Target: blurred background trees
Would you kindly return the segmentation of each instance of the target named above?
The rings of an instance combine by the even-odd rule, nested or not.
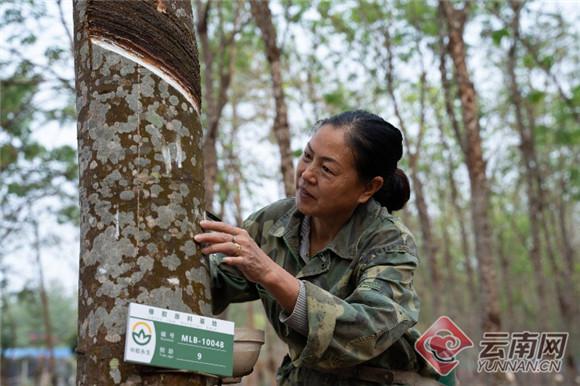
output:
[[[377,113],[405,131],[406,154],[402,167],[412,180],[413,196],[400,215],[418,239],[423,264],[415,280],[423,305],[419,328],[427,328],[441,313],[451,316],[476,342],[484,330],[570,331],[566,384],[570,384],[580,352],[578,232],[580,187],[580,101],[578,27],[580,6],[573,2],[513,1],[459,2],[429,0],[275,1],[193,1],[202,75],[208,208],[231,223],[288,193],[289,156],[296,161],[316,120],[347,109],[362,108]],[[1,96],[0,126],[0,264],[2,296],[2,348],[45,344],[28,339],[30,330],[43,331],[41,307],[35,315],[24,312],[28,304],[40,305],[40,283],[36,262],[34,224],[38,222],[41,256],[49,283],[60,265],[62,287],[46,284],[55,345],[68,344],[67,323],[59,323],[56,298],[70,306],[67,312],[74,314],[78,247],[77,208],[73,81],[70,28],[71,7],[66,1],[0,1],[0,61]],[[270,384],[284,349],[271,335],[254,374],[244,381],[250,385]],[[230,306],[227,317],[245,325],[267,326],[260,304]],[[474,371],[478,349],[463,352],[460,375],[466,384],[486,383]],[[558,378],[516,376],[516,381],[557,385]]]

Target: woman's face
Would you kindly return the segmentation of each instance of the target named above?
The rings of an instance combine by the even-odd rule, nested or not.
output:
[[[378,187],[376,183],[366,184],[360,181],[356,172],[354,157],[352,151],[345,141],[345,131],[341,128],[335,128],[330,125],[322,125],[307,144],[299,161],[296,173],[296,202],[298,210],[304,214],[316,217],[349,217],[360,202],[365,203],[383,183],[381,178]]]

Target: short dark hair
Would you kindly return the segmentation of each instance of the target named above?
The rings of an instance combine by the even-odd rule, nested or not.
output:
[[[396,166],[403,154],[403,139],[401,131],[379,116],[363,110],[355,110],[345,112],[317,122],[316,129],[328,124],[336,128],[344,128],[346,143],[352,150],[358,175],[362,182],[369,182],[376,176],[382,177],[384,181],[383,186],[372,196],[390,212],[402,209],[410,197],[410,186],[406,174]]]

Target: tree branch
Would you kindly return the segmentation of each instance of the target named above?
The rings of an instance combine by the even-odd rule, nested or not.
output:
[[[62,4],[62,0],[57,0],[57,3],[59,11],[59,18],[68,39],[71,54],[75,53],[74,52],[74,43],[71,31],[68,26],[64,17],[64,14]]]

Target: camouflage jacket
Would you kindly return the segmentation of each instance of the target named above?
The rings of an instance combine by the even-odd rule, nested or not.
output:
[[[282,310],[273,297],[260,285],[247,281],[238,270],[220,263],[220,258],[214,255],[211,259],[212,288],[214,313],[221,313],[229,303],[261,299],[268,318],[279,337],[288,344],[289,353],[278,372],[278,383],[285,385],[362,385],[366,383],[332,376],[332,369],[349,367],[361,364],[395,370],[419,370],[422,366],[412,346],[420,334],[412,327],[418,321],[419,300],[413,286],[413,275],[418,263],[414,239],[406,227],[373,199],[359,206],[331,243],[305,263],[299,256],[300,226],[303,216],[296,208],[294,198],[289,198],[274,203],[251,215],[244,223],[244,227],[267,255],[305,284],[308,321],[308,337],[304,336],[281,322],[279,316]]]

